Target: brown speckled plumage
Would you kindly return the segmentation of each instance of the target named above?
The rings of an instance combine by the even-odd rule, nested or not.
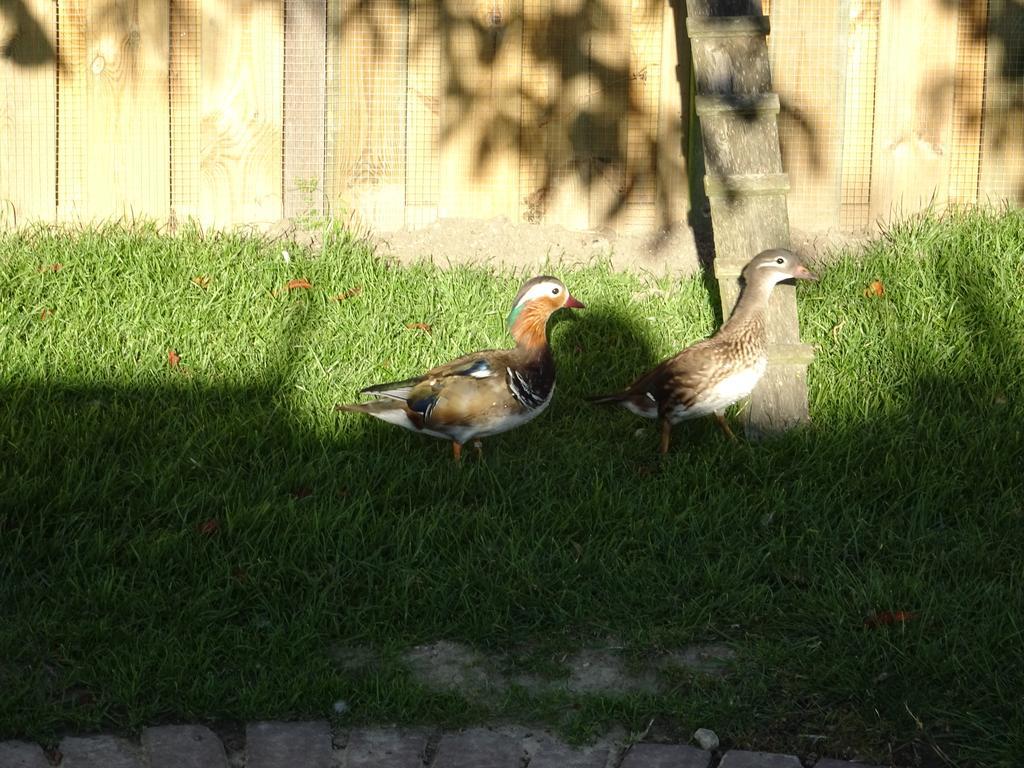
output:
[[[783,249],[772,249],[758,254],[743,270],[744,286],[730,318],[714,336],[688,347],[642,376],[621,392],[591,398],[592,402],[618,404],[639,415],[658,420],[661,425],[661,453],[667,452],[670,427],[682,420],[713,414],[727,433],[733,435],[724,419],[724,409],[751,392],[767,366],[767,319],[768,303],[775,283],[788,278],[815,279],[794,253]]]

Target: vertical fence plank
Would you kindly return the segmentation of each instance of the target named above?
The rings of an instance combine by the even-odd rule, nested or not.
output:
[[[58,164],[61,218],[86,221],[99,219],[143,216],[164,219],[168,212],[169,196],[168,36],[169,22],[167,2],[143,0],[60,0],[59,48],[65,64],[59,79],[59,145]]]
[[[219,226],[238,224],[270,224],[282,218],[283,0],[204,0],[202,18],[202,54],[200,138],[201,147],[200,210],[204,224]]]
[[[873,143],[875,119],[875,89],[877,76],[880,0],[849,0],[849,26],[847,31],[844,123],[842,127],[840,225],[847,229],[861,229],[869,226],[871,210],[871,182]]]
[[[54,5],[48,0],[25,0],[24,5],[16,6],[11,14],[0,15],[0,46],[7,54],[0,57],[0,227],[15,227],[35,221],[53,221],[56,213],[56,35]]]
[[[811,5],[794,0],[774,0],[771,4],[771,29],[770,46],[773,84],[780,98],[779,133],[784,168],[790,179],[789,209],[791,225],[807,230],[832,228],[838,224],[841,187],[840,161],[843,140],[847,19],[842,18],[843,2],[839,0],[820,0]]]
[[[659,103],[662,97],[662,44],[663,3],[658,0],[632,0],[629,19],[629,40],[628,101],[626,123],[627,134],[625,164],[625,175],[623,229],[650,232],[657,224],[657,198],[659,111]]]
[[[438,214],[439,186],[438,172],[439,162],[439,137],[442,96],[441,85],[441,25],[438,5],[435,0],[410,0],[406,127],[406,224],[411,227],[421,227],[434,221]]]
[[[442,17],[443,57],[446,99],[442,110],[440,170],[442,182],[439,213],[440,217],[486,217],[503,215],[518,220],[520,85],[522,57],[522,0],[450,0],[445,4]]]
[[[592,151],[591,138],[594,126],[591,104],[595,87],[591,72],[592,21],[590,17],[590,4],[584,0],[550,0],[539,5],[536,20],[537,32],[530,45],[546,63],[546,101],[540,127],[544,133],[545,151],[543,162],[545,173],[544,184],[530,192],[541,194],[527,202],[527,211],[539,201],[542,219],[572,229],[587,229],[590,225],[589,183],[591,176]]]
[[[621,226],[620,216],[623,212],[628,194],[627,161],[629,152],[628,137],[631,106],[631,24],[632,0],[606,0],[604,8],[592,13],[590,20],[592,27],[589,50],[589,72],[590,78],[585,118],[588,129],[589,168],[585,178],[589,194],[590,226]]]
[[[1021,64],[1024,53],[1024,16],[1018,3],[1011,0],[990,0],[988,22],[984,30],[987,35],[987,59],[983,117],[983,146],[980,162],[979,197],[984,202],[1024,201],[1024,92],[1024,74]]]
[[[329,78],[331,85],[328,114],[329,150],[331,161],[329,196],[332,211],[339,215],[352,210],[361,222],[386,231],[401,228],[405,219],[407,121],[406,123],[409,19],[408,4],[386,0],[372,4],[353,0],[332,1],[332,12]]]
[[[326,89],[327,0],[285,0],[284,81],[284,214],[287,219],[322,215],[325,209],[325,137]]]
[[[916,211],[934,201],[943,202],[947,200],[953,111],[953,91],[956,54],[957,14],[941,0],[902,0],[898,3],[881,3],[876,115],[871,194],[872,217],[882,220]]]
[[[982,138],[982,114],[985,85],[986,38],[988,16],[988,0],[961,0],[958,20],[956,69],[954,87],[952,147],[949,193],[951,203],[974,203],[977,199]]]
[[[548,29],[551,22],[551,9],[545,0],[524,0],[522,7],[522,61],[521,76],[523,92],[519,150],[519,186],[518,191],[521,220],[536,223],[544,221],[550,190],[551,176],[547,162],[551,152],[548,138],[553,110],[551,100],[552,92],[556,87],[558,71],[547,50]]]

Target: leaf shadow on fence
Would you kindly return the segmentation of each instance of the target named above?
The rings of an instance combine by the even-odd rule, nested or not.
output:
[[[320,21],[329,33],[327,69],[339,68],[337,78],[348,79],[335,106],[339,123],[358,126],[334,154],[335,178],[373,178],[400,165],[409,200],[418,195],[420,182],[430,203],[437,206],[438,187],[454,177],[480,177],[506,166],[515,203],[526,221],[540,221],[557,208],[583,226],[615,225],[629,217],[639,226],[663,232],[690,217],[691,226],[707,228],[707,211],[688,212],[688,186],[701,187],[702,169],[688,167],[691,146],[689,105],[690,69],[683,0],[675,0],[669,13],[660,0],[575,0],[567,2],[497,1],[479,4],[459,0],[357,0],[331,5],[313,0],[287,0],[309,6],[305,18]],[[146,47],[159,44],[141,20],[159,18],[144,9],[159,0],[140,0],[134,5],[102,0],[75,9],[60,23],[81,38],[80,25],[97,21],[124,61],[108,68],[131,81],[145,70],[138,60]],[[4,54],[15,66],[42,66],[62,54],[23,0],[4,0],[15,32]],[[169,24],[183,32],[199,22],[200,7],[189,0],[169,0]],[[672,37],[663,35],[663,23],[674,27],[677,70],[662,72],[663,48]],[[253,0],[231,11],[242,24],[260,7],[288,8],[277,0]],[[217,70],[219,58],[232,53],[203,45],[203,66]],[[413,182],[410,165],[416,152],[424,153],[421,171],[431,178]],[[450,147],[469,163],[450,168],[443,159]],[[290,35],[301,42],[304,31],[291,32],[284,23],[286,69]],[[172,33],[170,44],[190,50],[202,42],[186,38],[181,44]],[[74,50],[73,78],[89,64]],[[798,119],[809,141],[813,141],[813,125]],[[194,29],[197,34],[215,33],[216,25]]]

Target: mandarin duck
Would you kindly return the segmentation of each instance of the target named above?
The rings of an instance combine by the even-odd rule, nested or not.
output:
[[[816,276],[810,272],[795,253],[782,248],[763,251],[753,258],[742,270],[743,286],[737,302],[727,322],[711,337],[684,349],[639,378],[621,392],[587,398],[595,404],[617,404],[640,416],[658,420],[660,427],[660,453],[667,454],[672,426],[681,421],[713,414],[724,432],[732,440],[734,436],[724,417],[725,408],[751,394],[766,369],[768,360],[766,325],[770,297],[775,284],[790,278],[817,280]]]
[[[555,386],[555,366],[547,338],[546,326],[551,314],[562,308],[584,308],[583,304],[572,296],[561,281],[552,276],[537,276],[525,282],[516,296],[505,324],[517,345],[512,349],[487,350],[469,354],[410,379],[366,387],[359,393],[376,395],[377,399],[364,403],[338,404],[335,410],[367,414],[410,430],[451,441],[456,462],[460,462],[463,445],[472,439],[478,452],[482,451],[480,438],[502,433],[532,420],[546,409],[552,398]]]

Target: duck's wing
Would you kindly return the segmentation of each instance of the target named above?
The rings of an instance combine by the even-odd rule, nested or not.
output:
[[[373,385],[360,390],[360,394],[370,394],[389,399],[408,401],[412,395],[413,390],[424,383],[435,383],[440,380],[451,377],[468,377],[472,379],[482,379],[497,375],[491,360],[499,351],[488,350],[463,356],[447,363],[435,367],[421,375],[404,380]]]
[[[709,352],[707,341],[702,341],[683,350],[674,356],[664,360],[650,370],[640,376],[620,392],[590,397],[590,401],[599,404],[606,403],[621,404],[636,412],[653,418],[661,414],[671,405],[681,404],[688,409],[697,398],[703,384],[713,372],[715,365],[713,357]]]

